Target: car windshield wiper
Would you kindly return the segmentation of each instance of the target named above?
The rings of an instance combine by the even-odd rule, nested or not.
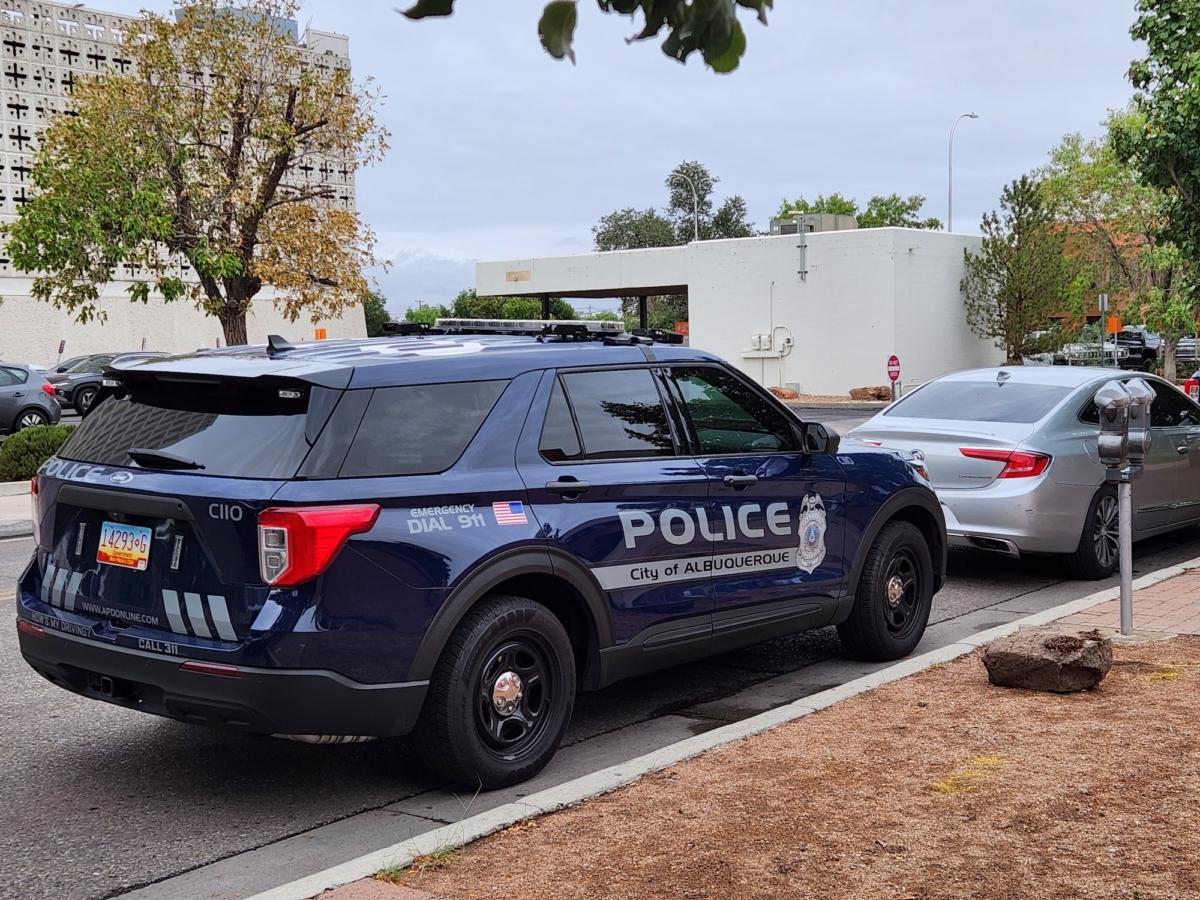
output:
[[[142,448],[131,448],[126,451],[130,458],[140,465],[156,468],[167,469],[204,469],[205,466],[189,458],[163,450]]]

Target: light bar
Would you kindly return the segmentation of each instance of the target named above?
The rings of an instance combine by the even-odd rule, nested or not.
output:
[[[619,321],[591,320],[548,320],[500,319],[437,318],[434,327],[449,332],[464,331],[475,333],[522,334],[588,333],[608,335],[621,335],[624,331],[624,324]]]

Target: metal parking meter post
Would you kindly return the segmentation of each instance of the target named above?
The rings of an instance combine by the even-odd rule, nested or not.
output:
[[[1129,422],[1133,396],[1122,382],[1113,380],[1103,384],[1093,397],[1099,416],[1098,454],[1101,462],[1106,468],[1105,477],[1106,483],[1116,483],[1118,498],[1118,557],[1121,576],[1121,632],[1125,634],[1132,632],[1131,491],[1129,463]]]
[[[1133,633],[1132,571],[1132,480],[1140,476],[1143,469],[1144,459],[1149,452],[1151,443],[1150,412],[1155,393],[1153,389],[1143,378],[1133,378],[1124,384],[1130,396],[1128,420],[1127,463],[1122,470],[1122,478],[1118,485],[1119,520],[1120,598],[1120,631],[1124,636]]]

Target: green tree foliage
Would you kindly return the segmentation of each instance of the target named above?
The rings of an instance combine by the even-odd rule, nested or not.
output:
[[[1188,284],[1191,266],[1185,261],[1177,245],[1164,237],[1160,230],[1166,198],[1164,191],[1144,182],[1135,166],[1115,150],[1123,135],[1140,132],[1144,124],[1142,114],[1135,108],[1109,113],[1102,139],[1086,139],[1080,134],[1069,134],[1051,151],[1049,164],[1040,172],[1044,196],[1054,209],[1061,226],[1069,233],[1067,250],[1088,269],[1094,289],[1123,299],[1124,318],[1145,324],[1164,337],[1163,368],[1165,377],[1175,378],[1175,351],[1179,338],[1195,332],[1200,305]]]
[[[392,320],[388,311],[385,298],[377,292],[372,291],[364,298],[363,305],[367,337],[379,337],[385,334],[384,326]]]
[[[716,72],[727,73],[736,69],[746,49],[746,37],[737,14],[738,7],[756,12],[759,22],[765,25],[767,11],[773,7],[774,0],[596,0],[601,11],[634,17],[641,12],[642,25],[628,41],[647,40],[667,31],[661,47],[667,56],[684,63],[692,53],[700,53],[705,63]],[[545,6],[538,24],[538,32],[543,47],[555,59],[567,58],[574,62],[573,38],[577,22],[577,0],[551,0]],[[447,16],[453,13],[456,0],[419,0],[400,13],[411,19]]]
[[[1068,232],[1059,226],[1037,180],[1024,175],[1004,188],[1000,199],[1001,212],[987,212],[982,220],[983,242],[979,252],[964,251],[965,275],[961,282],[968,324],[976,335],[992,340],[1004,351],[1008,364],[1020,364],[1025,356],[1044,349],[1032,334],[1046,328],[1051,315],[1076,302],[1086,280],[1064,250]]]
[[[411,307],[406,310],[404,318],[406,322],[413,322],[426,324],[432,326],[437,318],[447,318],[452,316],[451,310],[444,305],[437,304]]]
[[[604,251],[670,246],[677,243],[673,223],[653,208],[642,210],[626,208],[604,215],[592,230],[596,249]]]
[[[406,321],[432,324],[438,318],[500,319],[542,319],[541,299],[535,297],[479,296],[474,289],[463,289],[456,297],[449,308],[443,305],[428,305],[409,308],[405,314]],[[569,320],[578,318],[576,311],[569,302],[561,298],[551,298],[550,305],[551,318]]]
[[[792,200],[783,199],[777,214],[778,219],[798,214],[856,215],[859,228],[898,227],[932,230],[942,229],[942,221],[933,217],[922,217],[920,213],[926,201],[923,195],[911,195],[906,197],[896,194],[872,196],[864,209],[860,210],[857,201],[835,192],[827,196],[819,195],[811,203],[803,197]]]
[[[376,263],[373,234],[354,211],[338,206],[331,187],[292,182],[286,177],[299,160],[338,159],[351,171],[383,155],[387,136],[374,117],[375,93],[352,84],[348,70],[303,66],[300,48],[274,24],[299,9],[295,0],[241,0],[232,8],[219,0],[182,0],[175,16],[142,15],[127,28],[121,52],[133,63],[128,73],[107,72],[79,83],[71,100],[72,114],[55,117],[41,138],[31,173],[36,192],[7,231],[8,251],[18,270],[34,273],[32,296],[73,312],[80,322],[104,316],[98,297],[120,264],[145,272],[130,287],[131,299],[147,303],[152,292],[165,300],[186,299],[220,320],[228,345],[246,343],[246,314],[264,284],[276,287],[275,304],[289,320],[328,318],[364,300],[370,289],[362,271]],[[199,279],[193,283],[179,276],[179,257],[185,259]]]
[[[0,482],[26,480],[33,477],[43,463],[55,454],[70,435],[75,426],[69,425],[37,426],[24,429],[9,437],[0,446]]]
[[[1132,62],[1128,75],[1137,92],[1132,100],[1138,120],[1114,132],[1116,155],[1132,164],[1146,185],[1159,189],[1164,197],[1163,234],[1178,245],[1187,259],[1200,259],[1200,64],[1200,4],[1195,0],[1137,0],[1138,16],[1130,32],[1135,40],[1145,42],[1146,56]]]

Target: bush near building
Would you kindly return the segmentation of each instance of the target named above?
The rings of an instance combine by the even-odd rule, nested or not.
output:
[[[74,425],[56,425],[52,426],[37,426],[24,429],[9,437],[0,446],[0,482],[27,480],[33,477],[44,462],[57,453],[74,429]]]

